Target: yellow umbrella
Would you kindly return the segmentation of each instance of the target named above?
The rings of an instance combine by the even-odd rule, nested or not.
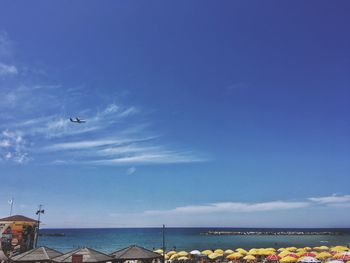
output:
[[[322,252],[320,253],[315,257],[318,259],[324,259],[332,257],[332,255],[330,253],[326,252]]]
[[[184,251],[181,251],[177,253],[179,257],[184,257],[188,256],[188,252]]]
[[[229,259],[234,259],[232,260],[238,259],[243,257],[244,256],[240,253],[236,252],[237,253],[233,253],[227,256],[226,258]]]
[[[334,246],[336,247],[333,247],[332,246],[331,251],[339,253],[337,252],[344,252],[349,250],[347,247],[343,246]]]
[[[163,254],[163,250],[162,249],[158,249],[153,252],[160,254]]]
[[[341,257],[342,255],[342,253],[337,253],[333,255],[333,259],[334,257],[336,259]]]
[[[318,248],[321,250],[329,250],[329,247],[327,246],[323,246],[325,245],[321,246]]]
[[[297,258],[289,256],[283,258],[279,261],[282,263],[288,263],[297,262]]]
[[[298,249],[295,247],[289,247],[285,249],[289,251],[291,252],[294,252]]]
[[[267,256],[276,254],[275,253],[275,251],[267,249],[266,249],[262,251],[262,255]]]
[[[268,247],[270,248],[265,248],[265,250],[276,251],[276,249],[272,247]]]
[[[236,251],[242,254],[247,254],[248,253],[245,249],[241,248],[237,248]]]
[[[179,257],[178,260],[180,261],[184,261],[189,260],[189,258],[185,256],[181,256],[183,257]]]
[[[307,246],[307,247],[302,248],[307,251],[311,251],[312,249],[312,248]]]
[[[277,251],[281,252],[287,249],[285,248],[279,248]]]
[[[174,254],[170,256],[170,260],[173,260],[177,258],[179,256],[176,254]]]
[[[211,259],[215,259],[222,256],[222,254],[212,253],[208,255],[208,258]]]
[[[216,249],[214,252],[214,253],[221,254],[221,255],[224,254],[224,250],[220,249]]]
[[[205,250],[201,252],[201,254],[208,255],[212,254],[214,252],[211,250]]]
[[[258,255],[258,249],[254,248],[252,249],[250,249],[247,254],[250,255],[255,255],[253,256]]]
[[[175,251],[170,251],[165,254],[168,255],[170,257],[178,252]]]
[[[234,251],[230,249],[228,249],[224,251],[224,254],[230,254],[234,253]]]
[[[256,260],[255,256],[251,255],[248,255],[243,258],[243,259],[247,261],[255,261]]]
[[[290,253],[290,251],[286,250],[283,251],[277,255],[282,258],[286,256],[286,255]]]

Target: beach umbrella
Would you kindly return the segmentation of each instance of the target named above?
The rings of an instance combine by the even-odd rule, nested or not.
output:
[[[173,260],[179,257],[178,254],[174,254],[172,255],[171,255],[169,259],[172,260]]]
[[[329,250],[329,247],[325,246],[322,246],[318,247],[313,248],[317,251],[325,251]]]
[[[211,250],[205,250],[201,252],[201,254],[208,255],[212,254],[214,252]]]
[[[171,259],[170,258],[168,255],[164,255],[164,259],[167,260]]]
[[[345,263],[343,261],[337,260],[332,260],[330,261],[325,262],[327,263]]]
[[[248,255],[243,258],[243,259],[249,262],[257,260],[256,259],[256,257],[252,255]]]
[[[350,259],[350,255],[346,255],[348,254],[344,255],[341,255],[343,256],[336,258],[343,261],[349,261]]]
[[[299,248],[295,251],[299,253],[300,252],[306,253],[304,252],[306,252],[305,248]]]
[[[303,257],[298,260],[299,262],[308,263],[318,263],[321,261],[313,257],[308,256],[304,256],[306,257]]]
[[[188,256],[188,252],[184,251],[181,251],[177,253],[179,257],[184,257]]]
[[[318,255],[312,252],[305,252],[307,253],[303,253],[302,256],[305,257],[315,257]]]
[[[224,254],[230,254],[234,253],[234,251],[230,249],[228,249],[224,251]]]
[[[277,251],[281,252],[287,249],[285,248],[279,248]]]
[[[291,252],[294,252],[298,249],[295,247],[288,247],[285,249]]]
[[[288,256],[283,258],[279,261],[282,263],[288,263],[297,262],[298,259],[294,257]]]
[[[220,249],[216,249],[214,252],[214,253],[221,254],[221,255],[224,254],[224,250]]]
[[[163,250],[162,249],[158,249],[156,250],[152,251],[159,254],[163,254]]]
[[[168,255],[170,257],[178,252],[175,251],[170,251],[165,254]]]
[[[236,251],[242,254],[246,255],[248,253],[245,249],[241,248],[237,248]]]
[[[343,246],[334,246],[336,247],[332,247],[331,250],[331,251],[336,252],[344,252],[349,250],[347,247]]]
[[[198,250],[194,250],[189,253],[192,255],[199,255],[202,253]]]
[[[181,261],[185,261],[189,260],[189,258],[185,256],[181,256],[183,257],[179,257],[177,260]]]
[[[276,249],[274,248],[267,248],[264,250],[276,251]]]
[[[270,255],[265,259],[268,261],[279,261],[280,259],[281,258],[277,255],[273,254],[274,255]]]
[[[223,254],[214,253],[212,253],[208,255],[208,258],[213,260],[218,258],[223,256],[221,255]]]
[[[315,257],[318,259],[322,259],[320,260],[325,259],[332,257],[332,255],[330,253],[326,252],[322,252],[320,253]]]
[[[250,255],[254,255],[254,256],[259,254],[259,250],[255,248],[251,249],[250,249],[247,254]]]
[[[302,248],[307,251],[311,251],[312,249],[312,248],[307,246],[307,247]]]
[[[225,258],[230,259],[231,259],[235,260],[243,257],[244,256],[240,253],[236,252],[237,253],[233,253],[229,255]]]
[[[266,249],[265,249],[260,252],[261,254],[262,255],[266,256],[275,255],[275,251],[270,250]]]
[[[290,257],[299,258],[299,256],[294,253],[288,253],[288,255],[287,253],[285,257]]]
[[[282,258],[286,256],[286,255],[290,253],[288,250],[285,250],[281,252],[277,255]]]

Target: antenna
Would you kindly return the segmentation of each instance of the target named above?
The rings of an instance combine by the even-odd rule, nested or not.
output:
[[[40,218],[41,214],[44,214],[45,210],[41,208],[44,206],[40,204],[39,207],[39,208],[36,213],[37,216],[38,214],[37,224],[38,224],[37,226],[36,233],[35,242],[35,246],[34,246],[36,249],[39,235],[40,222]]]

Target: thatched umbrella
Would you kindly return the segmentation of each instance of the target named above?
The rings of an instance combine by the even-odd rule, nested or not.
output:
[[[83,262],[92,263],[101,263],[106,262],[113,261],[113,258],[101,252],[94,250],[90,248],[80,248],[82,249],[77,249],[57,257],[52,260],[53,262],[62,263],[71,263],[73,255],[82,255],[83,259]]]
[[[110,254],[116,261],[121,262],[129,260],[139,260],[145,262],[150,262],[156,259],[162,259],[163,256],[150,250],[144,248],[139,246],[133,245],[120,250],[114,252]]]
[[[11,262],[17,262],[21,263],[28,262],[49,262],[54,258],[58,256],[62,255],[62,253],[52,249],[45,247],[39,247],[34,249],[33,249],[12,257],[10,258]]]

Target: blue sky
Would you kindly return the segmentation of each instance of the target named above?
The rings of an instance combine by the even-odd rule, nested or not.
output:
[[[0,3],[0,195],[0,216],[6,216],[9,210],[8,199],[15,197],[14,212],[33,217],[39,203],[47,209],[43,219],[45,227],[99,227],[158,226],[164,223],[169,226],[298,227],[350,227],[349,157],[350,153],[350,66],[349,1],[306,1],[171,1],[55,1],[20,2],[13,1]],[[85,118],[86,123],[79,125],[69,122],[69,116]]]

